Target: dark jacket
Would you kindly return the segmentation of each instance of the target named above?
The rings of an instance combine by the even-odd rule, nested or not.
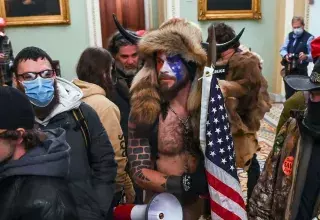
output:
[[[294,33],[292,32],[289,33],[288,37],[289,41],[287,49],[288,53],[297,54],[298,54],[301,52],[303,52],[305,54],[309,54],[308,47],[307,43],[309,39],[312,35],[308,32],[304,30],[303,34],[295,39],[294,37]],[[300,64],[299,62],[298,65],[300,67],[304,67],[304,68],[308,66],[309,62],[305,62],[305,61]],[[293,46],[293,44],[296,39],[296,42]]]
[[[41,145],[30,150],[22,157],[18,160],[12,160],[0,167],[0,220],[74,220],[78,219],[77,215],[76,206],[68,187],[68,183],[65,178],[69,175],[69,159],[70,148],[65,139],[65,131],[62,129],[56,129],[45,133],[49,136]]]
[[[81,102],[82,94],[81,90],[73,84],[63,79],[58,78],[58,86],[60,102],[44,121],[36,120],[41,128],[50,129],[60,127],[66,129],[66,139],[71,148],[71,160],[69,180],[70,182],[69,186],[75,198],[80,219],[88,220],[89,219],[105,219],[112,201],[115,189],[115,181],[117,169],[117,165],[114,159],[114,151],[106,132],[96,112],[88,105]],[[81,131],[81,127],[72,114],[72,109],[80,108],[88,125],[91,142],[91,146],[86,147],[83,133]]]
[[[130,110],[130,96],[129,91],[133,77],[133,76],[129,77],[124,74],[120,69],[115,69],[113,76],[115,81],[113,95],[112,93],[111,101],[116,104],[120,111],[121,115],[120,124],[125,138],[126,144],[127,147],[128,145],[128,122]]]

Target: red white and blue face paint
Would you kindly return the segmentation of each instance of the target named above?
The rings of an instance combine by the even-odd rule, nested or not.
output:
[[[177,82],[179,82],[184,79],[184,69],[183,67],[184,65],[180,56],[177,55],[173,56],[167,56],[163,53],[158,53],[157,56],[157,70],[160,82],[162,80],[173,80]]]

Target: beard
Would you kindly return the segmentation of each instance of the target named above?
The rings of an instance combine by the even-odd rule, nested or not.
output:
[[[169,87],[165,84],[161,84],[161,77],[159,78],[158,79],[160,89],[160,93],[163,100],[164,101],[169,101],[173,99],[177,96],[178,92],[188,84],[189,80],[189,78],[188,77],[184,77],[181,81],[178,82],[175,77],[165,76],[166,79],[170,79],[175,80],[174,84],[170,87]]]
[[[135,76],[139,69],[140,63],[140,61],[138,61],[137,65],[124,66],[123,64],[118,61],[116,61],[115,64],[116,68],[124,73],[125,76]]]
[[[5,139],[3,144],[2,142],[3,147],[8,148],[7,150],[7,154],[4,156],[0,158],[0,166],[7,163],[8,162],[12,159],[16,148],[15,145],[15,141],[6,140]],[[2,147],[1,145],[0,147]]]
[[[54,96],[52,100],[48,105],[44,107],[40,107],[33,105],[34,111],[35,111],[35,115],[41,120],[45,119],[54,109],[59,102],[59,92],[57,86],[57,82],[55,79],[54,84]],[[17,87],[18,89],[24,93],[25,93],[25,91],[23,85],[19,82],[18,81]]]

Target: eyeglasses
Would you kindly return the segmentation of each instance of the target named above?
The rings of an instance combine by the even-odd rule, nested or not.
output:
[[[40,72],[27,72],[19,75],[17,76],[23,78],[23,80],[28,81],[30,81],[35,79],[39,76],[38,75],[43,78],[53,78],[51,77],[55,76],[55,70],[51,70],[47,69],[49,70],[44,70]]]

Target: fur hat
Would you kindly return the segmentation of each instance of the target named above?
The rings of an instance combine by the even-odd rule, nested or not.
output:
[[[197,80],[202,76],[203,69],[206,63],[207,56],[205,50],[201,47],[202,37],[200,28],[194,24],[184,19],[178,19],[174,18],[162,24],[159,29],[146,33],[140,41],[139,44],[139,51],[142,57],[145,61],[143,68],[138,72],[134,79],[130,90],[131,94],[131,110],[130,117],[133,122],[141,124],[153,124],[159,116],[160,110],[161,100],[158,88],[159,88],[156,69],[155,58],[154,54],[158,51],[162,51],[170,55],[179,55],[187,62],[193,62],[197,66],[195,75],[189,95],[187,109],[189,113],[195,120],[191,119],[192,125],[197,127],[195,131],[197,132],[199,126],[196,117],[199,117],[200,112],[201,92],[201,81]]]

